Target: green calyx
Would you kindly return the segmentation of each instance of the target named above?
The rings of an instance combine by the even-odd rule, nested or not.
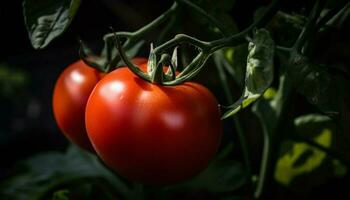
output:
[[[163,54],[159,62],[156,62],[156,56],[153,52],[153,47],[151,44],[151,52],[149,58],[149,60],[147,66],[147,72],[142,71],[138,66],[132,63],[126,55],[126,54],[122,47],[119,37],[116,35],[114,35],[114,40],[117,48],[119,52],[121,58],[125,63],[128,68],[135,74],[144,80],[153,83],[157,84],[164,85],[165,81],[170,80],[174,80],[175,78],[175,73],[173,65],[170,60],[171,59],[169,55],[165,54]],[[163,68],[165,66],[172,66],[170,67],[169,67],[170,73],[164,73]]]

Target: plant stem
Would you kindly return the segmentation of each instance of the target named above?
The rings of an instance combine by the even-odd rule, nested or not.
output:
[[[261,162],[260,169],[259,177],[257,186],[255,189],[254,195],[258,200],[262,194],[266,186],[265,184],[267,177],[266,178],[267,174],[268,168],[270,164],[269,163],[271,159],[271,155],[270,157],[271,151],[271,145],[270,141],[271,139],[269,134],[265,132],[264,131],[263,140],[263,147],[262,158]]]
[[[251,180],[251,165],[248,147],[241,124],[237,116],[233,116],[233,119],[235,127],[239,140],[241,148],[243,153],[243,157],[246,169],[246,175],[248,178],[248,180]],[[232,93],[227,83],[227,77],[221,64],[216,64],[216,65],[219,75],[222,87],[224,91],[227,100],[229,104],[233,104],[233,102],[234,102]],[[220,62],[221,57],[215,56],[214,59],[218,59],[216,63]]]
[[[147,74],[145,73],[130,61],[127,57],[125,52],[122,47],[119,37],[119,36],[116,35],[116,33],[113,33],[114,35],[113,39],[116,46],[119,52],[121,58],[125,63],[130,70],[135,74],[139,76],[141,78],[146,81],[151,82],[151,77]]]
[[[261,198],[266,191],[266,188],[268,188],[267,184],[271,184],[273,180],[273,173],[275,170],[275,164],[278,158],[278,154],[280,146],[280,143],[284,136],[285,129],[288,124],[288,120],[287,116],[288,112],[291,108],[289,107],[291,99],[292,87],[289,79],[286,78],[285,75],[281,75],[280,80],[278,92],[270,104],[271,109],[273,109],[274,115],[273,119],[269,120],[276,120],[276,122],[273,122],[268,126],[265,122],[264,127],[264,138],[262,159],[261,164],[257,186],[254,193],[254,197],[257,199]]]
[[[184,43],[188,43],[201,49],[202,50],[208,49],[209,47],[209,42],[202,41],[198,39],[188,35],[184,34],[177,34],[175,37],[161,45],[155,48],[154,51],[155,54],[160,54],[165,52],[165,50],[179,45],[180,44]]]
[[[303,47],[306,40],[314,31],[316,27],[316,23],[322,9],[322,7],[320,1],[316,1],[312,10],[309,15],[308,20],[306,23],[306,24],[302,30],[294,45],[292,48],[296,50],[296,51],[300,53],[302,51],[302,47]]]
[[[277,12],[278,4],[279,0],[273,0],[264,13],[261,18],[254,22],[247,28],[245,30],[230,37],[225,37],[221,39],[215,40],[210,42],[202,41],[196,38],[183,34],[178,34],[172,39],[159,46],[153,50],[153,54],[160,54],[164,52],[168,49],[178,45],[182,43],[188,43],[200,49],[201,51],[195,58],[190,65],[186,67],[184,71],[177,76],[175,80],[162,82],[162,85],[176,85],[181,83],[190,79],[194,76],[200,71],[204,64],[211,54],[220,49],[224,47],[231,46],[235,46],[245,42],[248,34],[255,28],[258,28],[265,25],[269,20]],[[131,35],[128,39],[124,45],[124,47],[131,45],[134,40],[151,30],[154,27],[159,25],[164,19],[169,17],[175,10],[179,6],[175,3],[169,10],[152,22],[144,27],[133,33]],[[146,75],[140,71],[134,66],[129,66],[132,62],[126,62],[130,69],[135,73],[145,80],[150,81]],[[200,8],[195,9],[201,14],[206,17],[215,24],[219,24],[213,18]],[[105,39],[107,40],[115,35],[123,36],[127,36],[131,33],[124,32],[120,32],[107,35]],[[196,6],[185,0],[180,0],[190,6]],[[126,59],[127,61],[126,55],[121,56],[125,63]],[[118,48],[118,49],[121,54],[122,49]]]
[[[350,3],[348,1],[344,0],[342,1],[340,0],[336,3],[338,3],[335,7],[325,14],[322,18],[317,21],[317,29],[319,29],[332,19],[335,17],[344,10],[348,8],[350,5]]]
[[[248,27],[242,31],[238,33],[227,38],[220,39],[215,41],[210,42],[211,48],[211,52],[213,52],[224,47],[231,46],[236,46],[246,41],[246,37],[253,29],[260,28],[266,25],[270,20],[277,12],[279,5],[279,0],[273,0],[267,8],[263,15],[259,19],[255,21]]]
[[[283,51],[284,52],[288,52],[292,51],[292,48],[288,47],[280,46],[276,45],[276,50]]]
[[[261,18],[254,22],[248,27],[244,30],[240,32],[229,37],[224,37],[224,38],[208,42],[200,40],[184,34],[177,34],[174,38],[163,44],[154,49],[154,53],[163,53],[167,49],[171,48],[185,42],[189,43],[199,48],[206,53],[210,54],[224,47],[235,46],[244,43],[246,40],[246,35],[250,33],[253,29],[263,27],[269,20],[277,11],[279,0],[273,0],[271,4],[268,7],[266,11]]]
[[[148,24],[133,32],[119,32],[106,34],[104,37],[105,40],[112,40],[114,36],[114,34],[117,34],[118,36],[131,37],[132,40],[138,40],[138,39],[143,37],[143,36],[151,31],[162,23],[170,17],[175,12],[178,7],[178,5],[175,1],[172,6],[166,11],[151,22]]]

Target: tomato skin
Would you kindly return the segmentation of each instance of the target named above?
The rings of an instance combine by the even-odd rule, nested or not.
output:
[[[206,88],[198,84],[191,82],[169,87],[149,83],[137,77],[126,68],[120,68],[107,75],[97,84],[90,97],[86,109],[86,126],[89,137],[97,153],[107,165],[128,179],[154,185],[161,185],[170,184],[185,180],[194,176],[207,167],[208,163],[216,152],[220,143],[222,128],[217,100]]]
[[[53,109],[55,118],[58,125],[64,134],[70,141],[87,150],[94,151],[87,136],[84,119],[85,113],[85,109],[88,98],[96,84],[103,76],[99,71],[86,65],[81,59],[68,66],[60,75],[55,85],[53,96]]]
[[[86,132],[85,123],[85,111],[88,98],[97,83],[105,74],[85,64],[82,60],[78,60],[67,67],[60,75],[55,85],[53,96],[53,108],[54,116],[59,127],[67,138],[72,142],[85,149],[93,152],[94,151]],[[143,58],[134,58],[133,63],[137,64],[147,63],[147,59]]]

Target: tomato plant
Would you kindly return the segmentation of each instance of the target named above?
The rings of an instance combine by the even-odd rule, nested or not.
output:
[[[54,114],[57,124],[67,138],[82,148],[93,151],[91,144],[87,136],[84,119],[85,117],[85,110],[87,101],[90,94],[97,83],[106,74],[86,65],[81,59],[68,66],[60,75],[55,85],[53,96],[53,108]],[[145,63],[148,60],[141,58],[134,58],[133,61],[137,64]]]
[[[132,180],[159,185],[173,183],[184,180],[194,176],[204,169],[217,150],[220,142],[222,128],[218,103],[209,90],[198,84],[190,82],[172,87],[163,86],[150,83],[136,76],[127,68],[120,68],[107,75],[97,84],[88,101],[86,112],[86,126],[89,137],[98,155],[112,168],[116,170],[119,174]]]

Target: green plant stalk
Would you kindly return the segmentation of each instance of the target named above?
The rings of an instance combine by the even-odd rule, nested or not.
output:
[[[260,166],[260,170],[259,175],[257,187],[255,189],[254,196],[256,199],[260,198],[266,185],[265,184],[267,177],[266,178],[267,174],[268,167],[270,167],[268,162],[271,160],[271,156],[270,156],[272,148],[271,147],[271,139],[269,134],[264,132],[263,139],[263,149],[262,158]]]
[[[235,46],[246,42],[246,37],[253,29],[262,27],[268,23],[272,16],[274,16],[277,11],[279,3],[279,0],[273,0],[261,18],[251,24],[249,27],[242,31],[229,37],[224,37],[224,38],[208,42],[199,40],[193,37],[183,34],[177,34],[174,38],[163,44],[154,49],[154,53],[158,54],[163,52],[167,49],[171,48],[185,42],[193,45],[199,48],[206,53],[212,54],[214,52],[222,48],[230,46]],[[201,13],[208,18],[212,18],[206,13]]]
[[[251,170],[251,165],[248,147],[241,124],[237,116],[233,116],[233,119],[235,127],[239,140],[240,144],[243,154],[244,163],[246,168],[246,175],[248,178],[248,180],[251,180],[252,175]],[[229,104],[233,104],[234,101],[232,97],[233,97],[232,93],[229,88],[227,82],[227,77],[222,66],[218,65],[216,65],[219,75],[222,86],[223,89],[227,100]]]
[[[277,11],[279,0],[273,0],[262,17],[258,20],[251,24],[248,28],[241,32],[230,37],[227,37],[209,42],[199,40],[199,39],[183,34],[178,34],[172,39],[154,49],[153,54],[159,54],[164,53],[167,49],[175,47],[183,43],[188,43],[200,49],[201,52],[197,55],[190,65],[186,67],[184,71],[177,76],[176,80],[161,83],[164,85],[176,85],[184,82],[190,79],[194,76],[200,71],[203,66],[205,62],[211,55],[211,54],[220,49],[229,46],[235,46],[246,42],[247,35],[255,28],[258,28],[266,24],[272,16],[274,16]],[[211,17],[205,13],[201,12],[204,16]]]
[[[203,54],[203,52],[200,52],[195,58],[176,78],[176,79],[172,81],[164,82],[163,85],[168,85],[168,86],[181,84],[182,83],[188,80],[189,80],[199,73],[200,71],[203,67],[206,61],[209,57],[207,54]]]
[[[350,3],[348,1],[344,0],[340,0],[336,3],[338,3],[335,7],[328,12],[322,18],[317,21],[317,29],[321,29],[326,23],[338,15],[343,9],[347,9],[350,5]]]
[[[281,143],[282,139],[286,136],[284,136],[285,129],[288,124],[287,114],[291,108],[290,104],[292,95],[292,87],[288,78],[284,75],[280,79],[280,83],[279,90],[283,89],[281,93],[277,94],[275,98],[277,98],[282,101],[281,106],[275,109],[275,113],[278,118],[278,120],[276,124],[271,132],[264,132],[264,142],[262,158],[258,181],[257,186],[255,189],[254,196],[256,199],[260,199],[266,191],[266,188],[268,188],[267,183],[271,184],[273,179],[273,174],[275,170],[276,164]]]
[[[142,38],[147,34],[153,30],[169,18],[175,13],[178,8],[178,5],[175,1],[172,6],[166,11],[148,24],[133,32],[115,32],[107,34],[104,36],[104,40],[107,45],[108,45],[107,55],[110,59],[111,55],[112,49],[110,44],[113,44],[113,37],[116,35],[122,37],[126,37],[127,39],[123,45],[123,48],[128,49],[137,43]],[[119,57],[117,56],[113,58],[109,64],[113,66],[119,61]]]
[[[277,11],[278,10],[279,0],[273,0],[261,18],[253,23],[246,29],[238,34],[209,42],[202,41],[193,37],[183,34],[178,34],[172,39],[154,49],[153,52],[155,54],[159,54],[163,53],[168,49],[177,46],[182,43],[188,43],[199,48],[201,52],[197,55],[190,65],[186,67],[184,71],[178,75],[176,79],[172,81],[165,81],[160,84],[165,85],[175,85],[180,84],[190,79],[197,74],[201,69],[206,61],[211,55],[211,54],[220,49],[229,46],[235,46],[242,43],[246,42],[247,35],[254,29],[264,26]],[[123,60],[134,73],[142,78],[147,81],[152,82],[149,77],[149,75],[145,74],[139,70],[130,62],[126,56],[121,56]],[[131,38],[138,38],[134,34],[139,35],[139,34],[149,30],[149,27],[158,24],[154,22],[140,29],[139,31],[135,32]],[[127,33],[123,32],[113,34],[119,36],[128,35]],[[200,13],[208,18],[212,18],[207,14],[202,12]],[[120,54],[122,54],[123,48],[118,48]],[[127,46],[131,40],[128,40],[124,46]],[[175,9],[177,6],[176,1],[175,3]]]
[[[106,34],[104,37],[104,40],[112,40],[115,34],[118,36],[125,37],[129,37],[133,39],[131,40],[138,40],[144,36],[146,34],[150,32],[157,27],[166,20],[170,17],[171,17],[178,7],[178,5],[175,1],[172,6],[166,11],[151,22],[148,24],[133,32],[118,32]]]
[[[316,24],[318,18],[322,10],[322,6],[320,2],[321,1],[316,1],[312,10],[313,11],[311,11],[305,26],[302,30],[299,36],[294,44],[292,48],[298,52],[299,53],[303,52],[302,51],[303,46],[304,46],[307,39],[309,37],[312,35],[317,27]]]
[[[120,55],[121,59],[124,61],[127,66],[133,73],[138,75],[141,78],[146,81],[151,82],[151,77],[147,74],[145,73],[130,61],[127,57],[124,50],[123,49],[120,41],[119,36],[116,35],[116,33],[113,34],[115,34],[113,38]]]

